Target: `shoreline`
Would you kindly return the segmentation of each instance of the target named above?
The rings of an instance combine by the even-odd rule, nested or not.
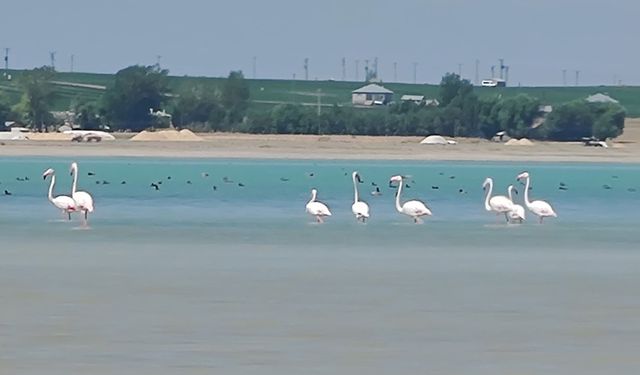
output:
[[[436,161],[486,161],[606,163],[640,163],[640,144],[630,140],[623,143],[610,143],[610,148],[585,147],[580,143],[536,142],[533,146],[511,146],[479,139],[457,139],[457,145],[420,145],[421,137],[397,137],[290,135],[263,135],[228,133],[199,134],[203,141],[132,141],[128,138],[134,134],[121,135],[114,141],[105,141],[98,143],[80,143],[58,140],[2,141],[0,145],[0,157],[118,157],[244,159],[351,160]]]

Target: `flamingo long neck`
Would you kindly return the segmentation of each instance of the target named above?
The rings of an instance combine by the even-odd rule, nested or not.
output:
[[[51,180],[48,192],[48,197],[49,201],[53,202],[53,191],[55,183],[55,175],[51,175]]]
[[[316,201],[317,193],[315,190],[313,192],[312,190],[312,194],[311,198],[310,203],[313,202],[315,202]]]
[[[529,195],[528,195],[530,183],[530,177],[528,176],[527,175],[526,180],[525,186],[524,199],[525,203],[528,208],[531,206],[531,202],[529,200]]]
[[[489,206],[489,201],[492,193],[493,183],[493,182],[490,178],[488,182],[489,186],[489,187],[486,194],[485,203],[485,208],[487,211],[491,211],[492,210],[490,204]]]
[[[508,194],[509,200],[513,203],[512,193],[513,187],[511,184],[508,189]]]
[[[352,179],[353,179],[354,191],[354,203],[357,203],[359,200],[358,188],[357,187],[356,174],[353,174]]]
[[[72,169],[73,175],[72,193],[73,196],[76,192],[77,186],[77,176],[78,172],[77,167],[75,167]]]
[[[398,212],[403,212],[402,208],[400,204],[400,197],[403,185],[403,181],[401,178],[400,180],[397,193],[395,202],[396,208]]]

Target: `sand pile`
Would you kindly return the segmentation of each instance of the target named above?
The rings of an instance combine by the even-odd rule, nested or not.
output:
[[[72,134],[56,133],[26,133],[24,134],[29,140],[42,141],[70,141],[74,137]]]
[[[526,138],[523,138],[519,140],[518,140],[514,138],[511,139],[505,143],[505,145],[510,146],[530,146],[534,145],[534,143]]]
[[[167,130],[155,131],[143,131],[139,133],[135,136],[130,139],[133,141],[201,141],[204,139],[189,130],[185,129],[178,131],[174,129],[165,129]]]

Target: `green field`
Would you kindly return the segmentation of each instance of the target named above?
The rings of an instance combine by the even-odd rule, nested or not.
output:
[[[326,105],[351,105],[351,91],[365,85],[361,82],[323,81],[283,80],[259,80],[248,79],[251,91],[252,109],[267,108],[279,103],[296,103],[312,105],[317,103],[317,95],[321,94],[321,104]],[[618,100],[626,109],[629,117],[640,117],[640,87],[623,87],[600,86],[596,87],[522,87],[490,88],[478,87],[474,90],[479,96],[500,95],[507,97],[523,93],[539,98],[544,104],[555,105],[577,99],[581,99],[598,92],[605,93]],[[73,101],[79,98],[98,99],[103,91],[95,88],[75,87],[56,85],[56,97],[53,110],[67,110]],[[114,75],[87,73],[57,73],[56,81],[81,84],[107,86],[113,81]],[[384,86],[394,91],[396,100],[403,94],[415,94],[424,95],[428,98],[435,98],[438,94],[438,85],[391,83],[385,83]],[[169,76],[169,84],[172,90],[176,91],[185,86],[206,82],[221,86],[225,78],[191,77]],[[10,71],[13,81],[0,80],[0,91],[16,101],[21,92],[14,84],[21,71]]]

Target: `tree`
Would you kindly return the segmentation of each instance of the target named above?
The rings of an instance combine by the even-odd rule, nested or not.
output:
[[[96,130],[101,129],[102,125],[102,117],[100,113],[99,103],[92,101],[78,102],[74,107],[74,111],[76,115],[76,121],[81,128],[87,130]]]
[[[607,104],[602,106],[603,108],[597,110],[598,114],[599,114],[593,125],[592,136],[600,140],[605,140],[608,138],[614,138],[622,134],[624,127],[624,123],[626,115],[625,109],[615,104]]]
[[[220,103],[220,94],[215,86],[209,85],[199,85],[192,88],[184,90],[180,93],[175,101],[173,112],[173,120],[175,125],[182,126],[187,126],[204,128],[208,130],[216,129],[220,123],[224,120],[224,111]]]
[[[449,105],[456,97],[463,97],[473,92],[473,86],[469,81],[465,79],[461,79],[459,75],[452,73],[447,73],[442,79],[440,85],[440,106],[445,107]]]
[[[4,96],[0,95],[0,128],[4,128],[4,123],[12,119],[13,115],[12,110],[11,112],[11,107]]]
[[[54,97],[52,87],[50,82],[56,74],[51,67],[43,66],[24,73],[19,77],[18,84],[22,89],[23,93],[20,102],[14,107],[14,111],[22,116],[23,120],[27,122],[31,127],[43,131],[48,124],[52,123],[53,118],[50,112],[50,108]]]
[[[150,109],[160,110],[167,98],[166,93],[168,93],[167,79],[168,71],[161,69],[157,66],[146,66],[134,65],[116,72],[114,84],[107,88],[104,98],[104,107],[107,117],[111,122],[113,128],[120,129],[142,130],[153,124],[155,119],[150,115]]]
[[[227,113],[227,122],[230,124],[238,123],[242,121],[248,107],[248,103],[250,96],[250,92],[249,87],[241,71],[232,71],[224,83],[221,97],[223,105]]]
[[[583,137],[590,137],[593,131],[594,117],[589,105],[584,101],[574,101],[556,107],[547,117],[543,126],[543,131],[546,138],[551,140],[562,141],[572,141],[579,140]]]

